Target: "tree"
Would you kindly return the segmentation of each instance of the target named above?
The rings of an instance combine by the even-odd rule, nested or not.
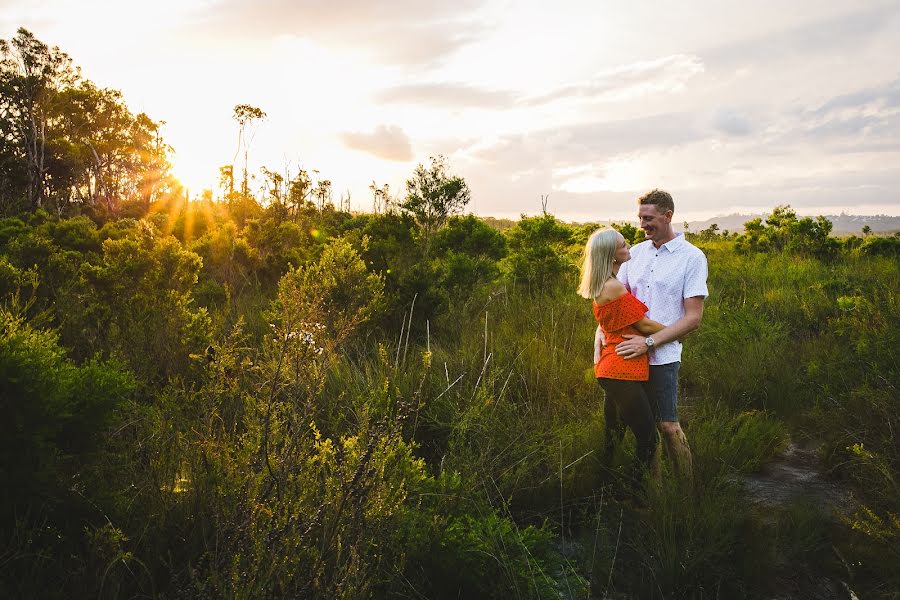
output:
[[[759,217],[745,223],[745,233],[739,240],[738,248],[743,250],[760,251],[787,251],[823,257],[833,255],[839,244],[829,237],[832,229],[832,223],[822,215],[815,218],[806,217],[798,219],[795,211],[789,205],[777,206],[764,222]]]
[[[229,202],[234,193],[234,178],[233,165],[224,165],[219,168],[220,175],[219,178],[219,185],[226,200]]]
[[[413,177],[406,182],[407,196],[400,206],[403,211],[413,216],[420,229],[420,237],[423,256],[428,257],[431,240],[435,232],[444,226],[450,216],[460,211],[470,200],[470,190],[462,177],[449,175],[446,158],[439,156],[430,158],[431,164],[430,169],[419,163],[414,171]]]
[[[155,122],[145,114],[132,115],[119,92],[98,87],[84,78],[66,54],[41,42],[25,29],[20,29],[15,39],[0,41],[0,177],[0,193],[4,196],[5,212],[46,208],[62,213],[71,202],[90,209],[116,210],[122,200],[140,200],[145,208],[171,185],[168,156],[171,148],[162,141],[160,133],[161,122]]]
[[[512,282],[524,286],[533,292],[545,292],[551,290],[567,276],[574,274],[576,270],[568,253],[571,246],[573,231],[570,227],[558,221],[551,214],[537,217],[522,217],[516,225],[505,232],[509,254],[503,260],[503,270]]]
[[[132,115],[119,91],[99,88],[88,80],[61,91],[60,115],[65,127],[55,132],[52,141],[57,160],[48,174],[59,195],[57,203],[62,204],[72,199],[86,206],[103,207],[110,212],[115,211],[122,200],[130,199],[139,200],[146,210],[163,192],[170,191],[174,183],[169,176],[170,163],[168,157],[171,148],[162,141],[160,133],[162,122],[155,122],[144,113]]]
[[[867,237],[871,234],[872,230],[870,226],[868,225],[864,225],[862,229],[862,233],[864,237]]]
[[[470,296],[474,287],[480,283],[492,281],[499,274],[498,261],[506,256],[506,240],[503,235],[473,215],[450,217],[447,226],[434,235],[433,250],[441,288]]]
[[[24,28],[20,28],[12,40],[0,40],[0,120],[2,124],[0,135],[6,143],[6,149],[12,151],[23,162],[26,179],[25,186],[28,205],[32,211],[42,207],[46,196],[46,179],[49,171],[48,132],[60,101],[60,91],[73,84],[79,79],[79,73],[72,65],[72,59],[57,47],[49,47]]]
[[[313,192],[313,195],[318,199],[318,206],[320,210],[324,209],[327,202],[331,203],[332,197],[332,182],[329,180],[319,180],[316,187]]]
[[[621,233],[626,240],[630,245],[634,245],[645,240],[645,235],[644,231],[629,223],[612,223],[611,226],[620,233]]]
[[[712,223],[708,228],[704,229],[699,232],[699,239],[707,241],[712,240],[716,238],[719,234],[719,227],[717,223]]]
[[[373,213],[376,214],[390,212],[390,189],[388,184],[379,187],[375,181],[373,180],[369,187],[369,188],[373,195]]]
[[[283,189],[285,181],[285,177],[277,172],[270,170],[264,166],[260,169],[264,179],[264,184],[266,187],[270,201],[280,205],[284,205],[286,193]]]
[[[248,161],[249,147],[253,138],[252,134],[247,140],[247,130],[253,122],[267,118],[267,114],[259,108],[253,106],[248,104],[239,104],[234,107],[233,114],[233,119],[237,122],[239,126],[238,149],[235,156],[243,149],[244,153],[244,161],[242,185],[241,192],[246,195],[248,192]]]
[[[310,176],[306,170],[300,169],[297,174],[288,185],[288,202],[290,205],[295,219],[299,213],[301,208],[307,203],[309,197],[312,192],[312,184]]]

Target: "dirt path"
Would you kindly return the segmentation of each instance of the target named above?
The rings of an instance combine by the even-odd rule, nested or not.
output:
[[[784,452],[766,466],[758,473],[744,477],[744,483],[751,500],[759,505],[770,507],[784,507],[797,498],[804,497],[812,500],[829,513],[840,515],[849,515],[855,509],[855,502],[851,493],[839,484],[825,477],[817,446],[799,444],[791,442]]]
[[[775,520],[780,509],[786,510],[794,502],[802,498],[809,501],[825,515],[833,519],[852,514],[856,507],[856,503],[851,492],[837,482],[827,478],[819,455],[819,446],[791,442],[785,450],[758,473],[742,478],[750,499],[760,510],[760,518]],[[785,565],[778,573],[773,573],[772,589],[779,590],[770,596],[771,600],[859,600],[844,580],[821,564],[811,564],[807,563]],[[844,561],[836,553],[830,562]]]

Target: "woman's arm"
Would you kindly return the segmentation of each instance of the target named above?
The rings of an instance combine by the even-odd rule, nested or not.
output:
[[[642,335],[647,336],[654,334],[665,329],[665,325],[645,317],[633,325]]]
[[[628,292],[624,285],[616,279],[612,277],[606,284],[600,296],[596,297],[596,302],[601,305],[626,295]],[[639,321],[632,323],[638,332],[645,336],[654,334],[664,329],[664,325],[650,319],[645,316]]]

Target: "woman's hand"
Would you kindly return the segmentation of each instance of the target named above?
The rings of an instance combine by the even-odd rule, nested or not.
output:
[[[616,353],[624,358],[629,359],[636,358],[648,352],[648,347],[646,346],[645,337],[637,335],[628,334],[624,334],[625,341],[619,343],[616,347]]]

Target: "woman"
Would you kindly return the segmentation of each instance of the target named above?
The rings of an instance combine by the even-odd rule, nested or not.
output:
[[[622,264],[630,259],[629,245],[619,231],[611,230],[596,230],[589,238],[586,246],[578,292],[582,296],[593,300],[593,313],[604,335],[604,343],[594,369],[598,381],[605,391],[604,411],[606,420],[606,451],[611,454],[614,438],[622,440],[625,425],[632,430],[636,439],[636,458],[640,467],[647,467],[653,457],[658,441],[655,420],[647,397],[641,382],[649,380],[649,359],[646,354],[634,359],[626,359],[615,354],[615,345],[624,340],[623,334],[651,335],[664,329],[664,325],[646,318],[647,307],[628,292],[615,276]]]

